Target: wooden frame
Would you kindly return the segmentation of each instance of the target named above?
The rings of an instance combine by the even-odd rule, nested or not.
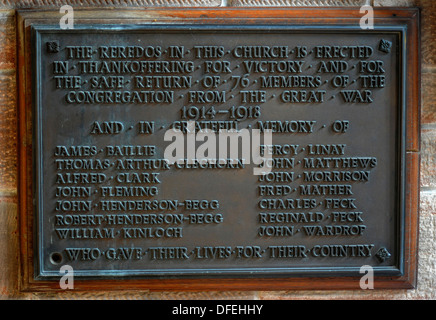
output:
[[[374,21],[375,26],[403,26],[407,27],[406,38],[407,65],[405,82],[406,112],[406,144],[405,165],[406,169],[404,237],[405,243],[404,275],[399,277],[375,277],[375,289],[391,289],[412,288],[416,286],[417,276],[418,224],[419,200],[419,160],[420,98],[419,13],[418,9],[392,8],[374,9],[375,16]],[[32,75],[31,60],[30,25],[41,24],[59,24],[60,15],[57,11],[33,10],[18,11],[17,25],[18,35],[18,103],[19,127],[19,200],[20,249],[20,288],[24,291],[52,291],[61,290],[57,281],[34,281],[34,214],[33,197],[34,193],[32,156],[33,152]],[[124,24],[149,23],[162,23],[221,24],[236,23],[249,25],[262,23],[287,24],[309,24],[316,25],[327,24],[342,25],[359,24],[361,14],[358,8],[220,8],[213,9],[203,8],[176,8],[166,9],[162,8],[126,9],[117,8],[117,10],[92,9],[74,10],[75,24],[103,23]],[[207,279],[154,279],[132,280],[74,280],[75,290],[173,290],[177,291],[228,290],[284,290],[307,289],[360,289],[358,277],[313,278],[298,277],[294,278]]]

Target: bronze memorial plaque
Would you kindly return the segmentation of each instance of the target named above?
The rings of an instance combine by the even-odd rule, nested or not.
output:
[[[59,278],[61,265],[69,265],[78,279],[169,279],[335,277],[360,276],[362,266],[372,266],[375,276],[398,277],[404,274],[405,257],[406,101],[406,64],[404,26],[363,30],[358,27],[339,27],[276,25],[246,25],[166,24],[156,25],[77,25],[71,30],[63,30],[55,25],[35,25],[31,27],[33,84],[33,143],[35,218],[35,279],[47,280]]]

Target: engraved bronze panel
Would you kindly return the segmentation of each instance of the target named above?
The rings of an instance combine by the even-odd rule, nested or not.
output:
[[[36,278],[58,277],[60,266],[67,264],[74,268],[74,276],[86,278],[131,277],[229,277],[358,276],[362,265],[372,266],[377,276],[400,276],[404,270],[405,92],[404,28],[400,27],[363,31],[356,27],[323,27],[208,25],[115,26],[105,25],[62,30],[51,26],[36,26],[31,30],[34,41],[34,140],[36,225]],[[217,141],[225,129],[236,129],[240,135],[237,156],[218,157],[218,162],[187,161],[194,150],[197,159],[222,151]],[[164,153],[176,145],[181,136],[184,144],[183,160],[172,164]],[[253,155],[256,151],[267,159],[263,164],[239,155]],[[257,145],[254,132],[258,132],[263,140]],[[265,139],[268,132],[272,133],[272,143]],[[259,175],[253,173],[256,168],[266,173]]]

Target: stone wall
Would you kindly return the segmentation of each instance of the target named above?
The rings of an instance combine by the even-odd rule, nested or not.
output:
[[[368,299],[436,299],[436,293],[436,70],[436,0],[374,0],[370,1],[348,0],[227,0],[88,0],[81,1],[76,0],[0,0],[0,181],[0,299],[189,299]],[[244,7],[257,6],[359,6],[366,4],[377,6],[417,6],[422,8],[422,88],[421,141],[421,189],[418,282],[418,288],[411,290],[369,290],[347,291],[268,291],[226,292],[221,291],[203,292],[150,292],[146,291],[98,292],[80,292],[68,291],[56,293],[24,293],[19,291],[18,284],[19,268],[18,261],[19,251],[18,240],[17,187],[17,122],[16,45],[15,10],[22,8],[57,8],[65,4],[71,4],[73,8],[84,7],[147,7],[151,6],[186,7],[203,6],[207,7],[226,6]]]

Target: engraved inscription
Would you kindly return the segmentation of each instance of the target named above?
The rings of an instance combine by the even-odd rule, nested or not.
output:
[[[116,276],[118,272],[133,276],[233,273],[278,273],[291,275],[313,270],[358,271],[361,265],[388,265],[398,253],[395,240],[395,206],[398,84],[400,59],[392,48],[399,44],[396,34],[330,32],[321,36],[314,32],[294,33],[282,30],[265,33],[248,29],[233,33],[180,30],[134,30],[110,32],[103,28],[100,33],[42,32],[36,49],[43,53],[36,66],[39,76],[37,115],[40,120],[38,145],[41,183],[39,198],[41,274],[53,275],[60,261],[72,265],[77,275]],[[258,154],[262,162],[246,162],[247,151]],[[253,132],[258,132],[263,139],[256,141]],[[253,175],[253,166],[262,173]],[[50,259],[54,251],[60,259]],[[266,134],[272,135],[272,141],[267,141]],[[167,158],[168,151],[175,160]]]

